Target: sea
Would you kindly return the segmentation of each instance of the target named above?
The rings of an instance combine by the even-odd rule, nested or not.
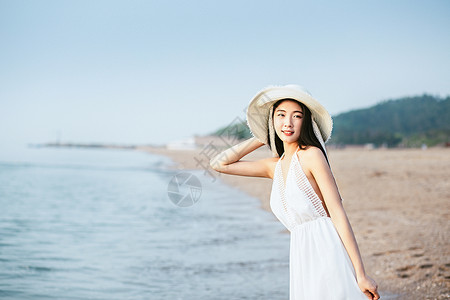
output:
[[[214,178],[203,170],[183,170],[173,167],[173,162],[167,157],[130,150],[109,149],[55,148],[34,148],[24,146],[16,151],[0,154],[0,299],[81,299],[156,299],[180,300],[289,299],[289,236],[272,214],[261,209],[259,200],[223,183],[219,177]]]

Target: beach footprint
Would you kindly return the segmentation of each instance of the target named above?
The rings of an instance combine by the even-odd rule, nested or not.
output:
[[[378,252],[371,254],[374,256],[381,256],[390,254],[395,253],[401,252],[401,250],[390,250],[382,252]]]
[[[407,266],[406,266],[399,268],[396,269],[397,273],[397,276],[400,278],[407,278],[411,276],[410,271],[414,269],[415,267],[415,265],[409,265]]]
[[[450,281],[450,263],[446,263],[448,264],[440,265],[438,268],[438,277],[441,277],[446,280]]]

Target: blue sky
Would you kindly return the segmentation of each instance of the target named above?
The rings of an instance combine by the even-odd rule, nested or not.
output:
[[[444,97],[450,93],[450,1],[177,1],[42,1],[0,0],[0,147],[57,140],[85,143],[91,142],[114,143],[159,144],[186,138],[196,134],[206,134],[233,121],[236,117],[245,118],[244,110],[254,94],[267,85],[295,83],[305,86],[332,114],[369,106],[386,99],[428,93]]]

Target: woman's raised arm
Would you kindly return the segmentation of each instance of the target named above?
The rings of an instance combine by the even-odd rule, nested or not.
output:
[[[215,170],[222,173],[244,176],[263,177],[272,178],[271,162],[273,162],[273,158],[269,158],[256,161],[240,161],[240,159],[249,153],[262,146],[266,145],[253,137],[227,149],[215,156],[210,162],[210,166]]]

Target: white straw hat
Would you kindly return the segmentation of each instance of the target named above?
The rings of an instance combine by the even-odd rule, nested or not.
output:
[[[270,86],[265,88],[256,94],[251,101],[247,109],[247,123],[250,130],[254,137],[264,144],[268,144],[268,134],[269,132],[272,151],[274,156],[278,156],[275,145],[275,131],[273,127],[272,114],[273,106],[278,100],[285,99],[294,99],[304,104],[311,111],[313,127],[315,134],[325,150],[324,143],[328,141],[331,135],[333,124],[331,116],[325,108],[304,88],[298,85],[291,84],[283,86]]]

